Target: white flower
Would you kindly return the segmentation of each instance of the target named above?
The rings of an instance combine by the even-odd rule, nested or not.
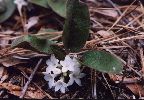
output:
[[[83,73],[81,73],[77,71],[78,72],[74,72],[69,75],[70,79],[68,83],[69,86],[73,84],[74,82],[74,81],[80,86],[81,86],[81,82],[80,78],[82,78],[86,75]]]
[[[48,66],[53,66],[57,67],[59,64],[59,60],[54,57],[56,56],[52,55],[51,55],[50,59],[47,60],[46,63]]]
[[[55,80],[53,79],[57,76],[54,74],[48,74],[45,72],[42,73],[45,75],[44,78],[47,82],[48,81],[49,88],[51,89],[55,84]]]
[[[80,67],[81,65],[75,57],[74,56],[73,61],[75,64],[74,66],[76,67]]]
[[[27,29],[27,30],[31,28],[33,26],[38,23],[39,17],[33,16],[35,17],[32,17],[28,19],[28,23],[24,25],[25,29]]]
[[[27,6],[28,3],[24,0],[15,0],[14,2],[17,6],[18,10],[20,14],[21,17],[22,15],[22,11],[21,13],[22,7],[23,6]]]
[[[46,69],[46,73],[53,74],[60,74],[61,72],[61,70],[60,69],[55,67],[56,66],[48,66]]]
[[[59,67],[59,60],[54,57],[56,56],[52,55],[51,55],[50,59],[47,60],[46,63],[48,66],[46,69],[46,73],[52,74],[53,71],[53,74],[60,74],[61,72],[62,71],[58,68],[56,67]]]
[[[65,93],[66,90],[68,85],[63,81],[63,78],[62,78],[56,82],[55,85],[55,91],[58,91],[59,90],[63,93]]]
[[[55,91],[61,90],[60,91],[62,92],[60,93],[65,93],[68,88],[67,87],[71,85],[75,82],[80,86],[81,86],[81,80],[79,80],[85,76],[85,74],[83,73],[81,73],[80,67],[81,65],[76,58],[78,57],[74,56],[70,57],[70,55],[66,55],[65,59],[63,60],[65,61],[60,61],[57,59],[56,58],[54,55],[51,55],[50,60],[49,58],[46,62],[47,65],[46,72],[43,72],[45,76],[44,77],[45,80],[48,81],[49,88],[50,88],[54,87]],[[64,80],[65,77],[69,77],[70,78],[68,83],[65,83]],[[54,80],[56,79],[59,81]],[[71,72],[66,72],[69,71]]]
[[[69,57],[71,56],[67,55],[66,56],[64,61],[60,61],[60,63],[62,66],[62,72],[67,72],[69,70],[70,71],[74,71],[75,69],[75,67],[80,67],[80,65],[78,61],[74,58],[73,59]]]

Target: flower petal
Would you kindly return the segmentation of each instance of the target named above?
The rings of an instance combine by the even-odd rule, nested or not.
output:
[[[55,79],[51,80],[50,80],[48,84],[50,89],[55,85],[54,80]]]
[[[45,75],[44,78],[46,81],[49,81],[53,78],[49,75]]]
[[[64,81],[63,83],[63,87],[67,87],[68,86]]]
[[[73,73],[80,73],[80,68],[79,67],[75,67],[74,65],[74,69]]]
[[[50,59],[47,60],[46,63],[48,66],[53,66],[57,67],[59,63],[59,61],[60,60],[56,59],[54,55],[51,55]]]
[[[67,84],[69,86],[73,84],[74,82],[74,80],[73,73],[69,75],[69,79],[70,78]]]
[[[52,63],[51,60],[48,59],[46,62],[47,65],[50,66],[54,64]]]
[[[47,74],[48,73],[52,73],[51,72],[54,67],[52,66],[48,66],[46,69]]]
[[[65,60],[69,61],[72,60],[69,55],[66,55]]]
[[[82,78],[87,75],[83,73],[80,73],[79,78]]]
[[[60,64],[64,67],[66,67],[67,66],[65,62],[66,61],[60,61]]]
[[[50,58],[53,63],[57,65],[59,61],[60,60],[56,59],[57,58],[53,55],[51,55],[51,58]]]
[[[61,87],[60,89],[61,93],[65,93],[65,87]]]
[[[57,68],[54,68],[53,71],[54,74],[61,74],[61,70]]]
[[[45,75],[49,74],[46,72],[45,72],[41,72]]]
[[[57,91],[63,86],[61,84],[57,84],[56,82],[55,87],[55,91]]]
[[[68,71],[68,68],[66,67],[62,67],[62,72],[64,73]]]
[[[70,78],[69,82],[66,84],[69,86],[73,84],[74,83],[74,79],[72,78]]]
[[[70,71],[74,71],[75,70],[74,66],[69,66],[68,69]]]
[[[50,81],[54,79],[56,76],[55,74],[47,74],[46,72],[46,75],[44,71],[43,74],[45,75],[44,78],[46,81]]]
[[[48,76],[44,76],[44,79],[47,81],[49,81],[49,77]]]
[[[79,79],[75,79],[77,78],[74,79],[76,83],[80,86],[83,86],[81,84],[81,80]]]

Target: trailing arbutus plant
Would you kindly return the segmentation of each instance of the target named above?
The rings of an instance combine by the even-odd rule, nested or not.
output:
[[[50,40],[51,39],[40,38],[36,35],[26,35],[16,39],[12,43],[11,47],[14,48],[19,47],[32,50],[38,52],[47,54],[52,56],[46,62],[47,66],[46,70],[47,71],[42,73],[45,75],[44,79],[49,82],[48,83],[49,88],[54,88],[55,92],[59,90],[63,93],[69,89],[67,87],[71,85],[75,82],[80,86],[81,86],[81,81],[79,80],[85,76],[85,74],[80,72],[82,71],[80,70],[82,66],[86,66],[94,69],[101,72],[108,73],[112,73],[117,74],[121,72],[122,71],[122,67],[123,65],[121,61],[111,54],[105,51],[101,51],[91,50],[86,52],[79,58],[75,55],[71,55],[68,53],[75,53],[81,51],[89,37],[90,21],[90,17],[88,7],[86,4],[78,0],[68,0],[65,4],[66,10],[64,10],[66,14],[64,28],[63,26],[62,40],[64,47],[64,48],[60,47],[57,42]],[[69,77],[69,81],[65,82],[65,77]]]

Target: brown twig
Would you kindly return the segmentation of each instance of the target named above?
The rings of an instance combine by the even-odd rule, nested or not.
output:
[[[66,95],[61,96],[60,99],[66,99],[67,98],[68,100],[69,94],[64,94]]]
[[[135,36],[127,37],[119,39],[114,40],[101,43],[102,44],[112,43],[124,41],[128,40],[137,39],[144,39],[144,35],[137,35]]]
[[[40,65],[40,64],[42,61],[42,60],[41,58],[34,69],[33,73],[32,73],[28,79],[28,80],[23,89],[19,98],[23,98],[28,88],[28,86],[31,82],[37,70]]]
[[[50,99],[54,99],[54,98],[43,90],[41,88],[39,85],[36,84],[38,83],[32,82],[38,89],[42,92]],[[21,72],[24,77],[28,79],[29,78],[23,71]]]
[[[144,57],[143,52],[143,48],[140,48],[140,56],[142,69],[142,73],[144,73]]]
[[[126,13],[136,0],[132,3],[131,4],[121,15],[115,22],[108,31],[112,29],[124,16]]]
[[[112,90],[104,74],[102,72],[102,75],[110,91],[113,97],[114,99],[115,97],[115,95]]]
[[[97,93],[96,80],[96,71],[94,70],[93,76],[94,74],[92,85],[93,83],[92,94],[93,98],[96,99],[97,99]]]
[[[73,99],[78,95],[79,91],[78,92],[77,90],[71,98],[72,99]]]

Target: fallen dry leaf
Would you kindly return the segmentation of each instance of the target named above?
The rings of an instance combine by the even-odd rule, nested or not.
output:
[[[4,67],[0,67],[0,78],[2,78],[4,71]]]
[[[24,98],[29,99],[42,99],[46,96],[38,89],[36,89],[32,87],[29,87],[24,97]],[[9,93],[15,95],[16,96],[20,96],[22,89],[20,86],[14,85],[10,83],[1,83],[0,86],[0,88],[4,88],[10,91],[9,92]]]
[[[8,45],[9,40],[7,40],[1,39],[0,41],[0,45],[3,49],[4,48]]]
[[[144,32],[140,32],[137,34],[142,35],[144,34]]]
[[[107,10],[109,9],[105,10],[96,10],[94,11],[100,14],[108,17],[116,18],[115,19],[119,16],[118,15],[117,11],[113,10],[109,10],[111,9]]]
[[[134,94],[144,96],[144,87],[142,85],[138,84],[128,84],[126,85]]]
[[[23,63],[25,62],[18,59],[14,58],[10,56],[8,57],[2,58],[0,61],[3,65],[3,66],[8,67],[12,66]],[[1,60],[2,60],[2,61],[1,62]]]
[[[139,95],[144,96],[144,86],[140,84],[138,84],[138,79],[136,78],[124,78],[124,80],[123,80],[127,88],[131,90],[135,95]],[[117,81],[121,81],[122,80],[122,76],[116,75],[110,75],[109,73],[110,78],[117,83]]]
[[[32,91],[27,91],[26,95],[33,99],[43,99],[45,96],[41,91],[37,89],[38,90]]]
[[[1,83],[0,86],[0,88],[4,88],[10,91],[20,91],[21,89],[21,87],[20,86],[14,85],[10,83]]]
[[[4,68],[6,67],[0,67],[0,83],[1,83],[7,79],[8,78],[8,74],[6,69]]]
[[[98,34],[104,38],[106,38],[112,36],[114,34],[112,32],[103,30],[101,30],[96,33]]]
[[[7,74],[6,74],[2,76],[0,82],[1,83],[2,83],[7,79],[9,75]]]

